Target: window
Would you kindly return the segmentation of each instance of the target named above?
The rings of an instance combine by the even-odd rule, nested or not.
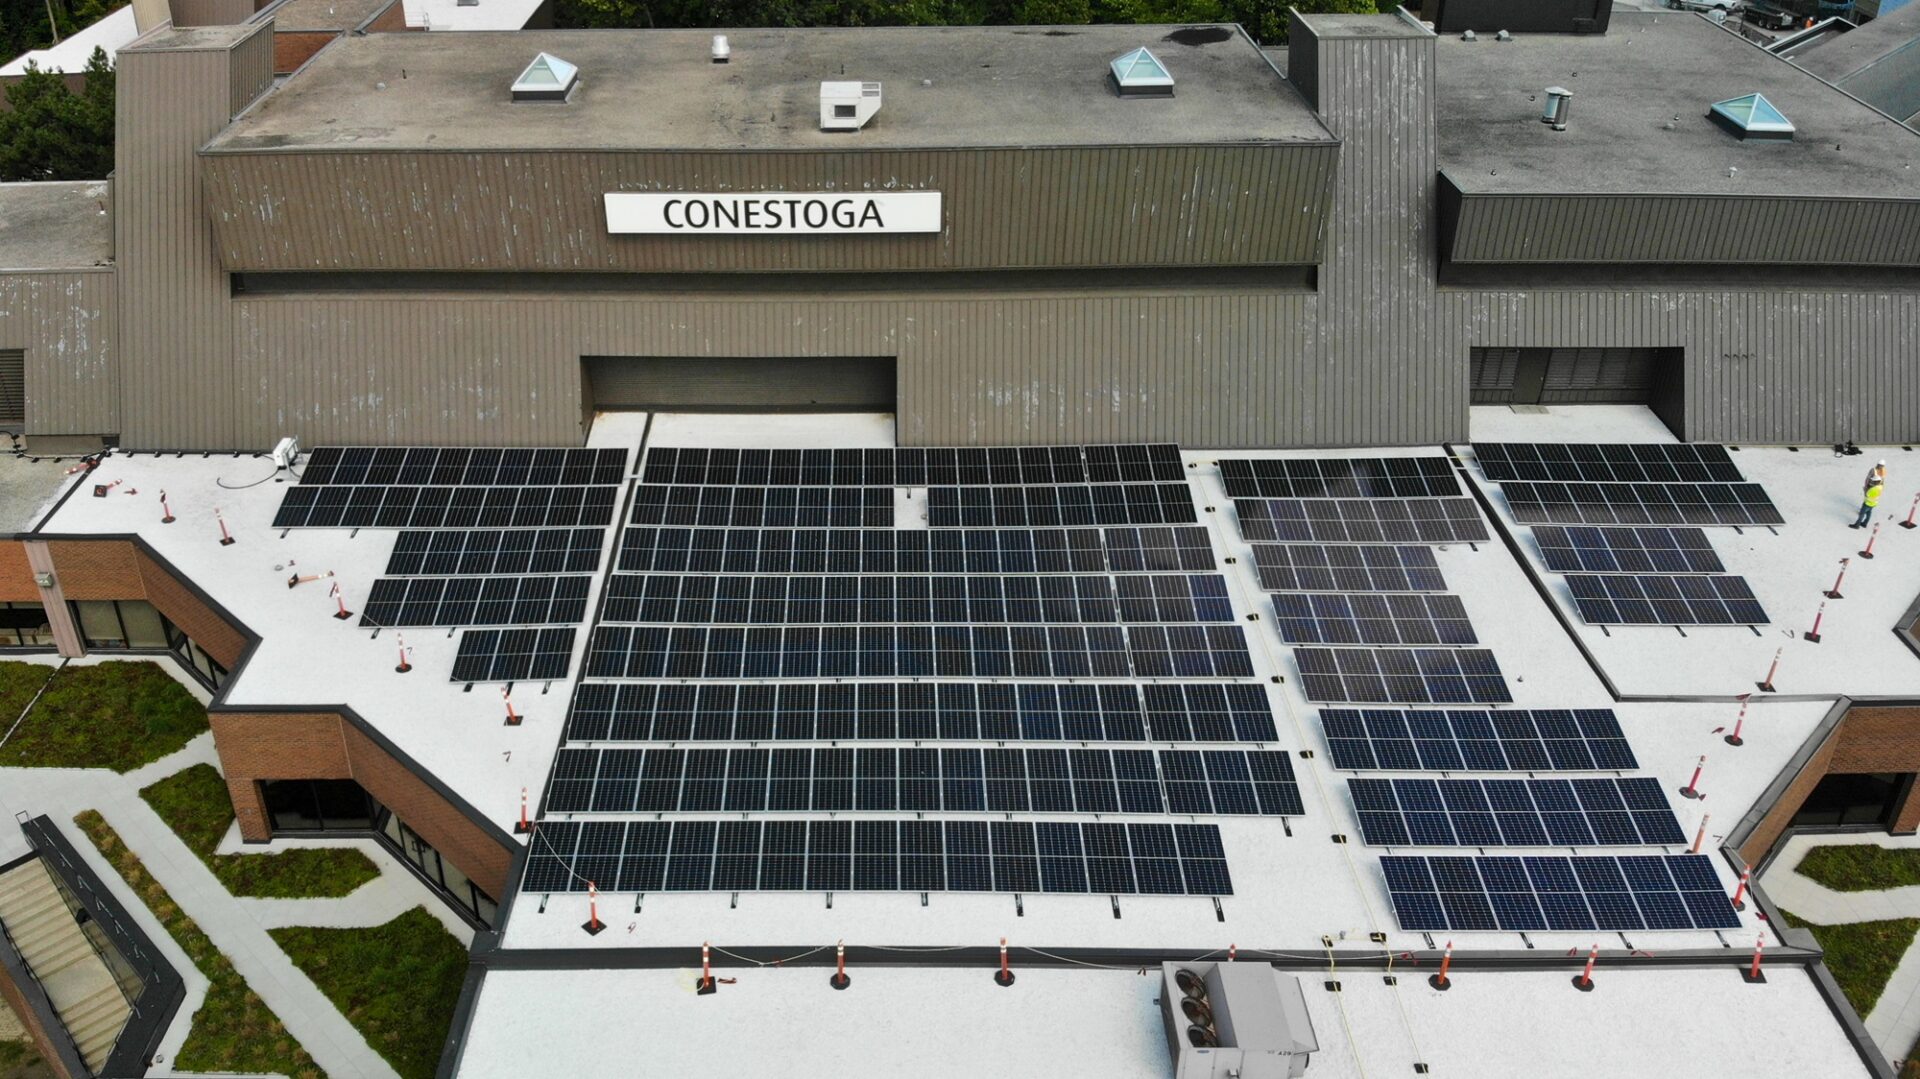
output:
[[[1914,778],[1911,774],[1830,774],[1824,777],[1809,794],[1791,822],[1796,827],[1885,826],[1893,820],[1897,809]]]
[[[1174,92],[1175,81],[1161,62],[1146,47],[1140,47],[1110,62],[1110,76],[1116,89],[1121,96],[1171,96]]]
[[[288,780],[264,781],[261,787],[274,831],[366,831],[371,829],[375,810],[373,800],[355,781],[344,780]]]
[[[169,648],[168,623],[150,603],[142,600],[96,600],[92,601],[75,601],[71,605],[87,648],[95,650],[163,650]]]
[[[167,647],[203,684],[217,690],[227,679],[228,671],[182,631],[170,623],[162,621],[166,636]]]
[[[46,648],[54,645],[52,630],[43,605],[38,603],[12,602],[0,604],[0,647]]]
[[[833,107],[833,115],[837,118],[855,118],[857,114],[856,106],[852,104],[835,104]]]

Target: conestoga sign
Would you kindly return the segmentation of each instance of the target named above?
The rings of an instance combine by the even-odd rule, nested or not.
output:
[[[730,235],[935,233],[942,229],[941,196],[940,192],[818,193],[759,192],[749,193],[617,192],[604,195],[608,230],[614,234],[715,234]]]

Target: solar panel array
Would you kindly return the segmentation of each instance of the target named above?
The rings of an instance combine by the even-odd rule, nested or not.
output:
[[[1475,455],[1486,477],[1493,482],[1526,481],[1555,481],[1597,483],[1739,483],[1745,479],[1723,446],[1711,444],[1572,444],[1474,443]]]
[[[903,576],[887,575],[691,576],[615,574],[610,581],[602,616],[610,621],[679,624],[849,624],[940,623],[1064,624],[1229,622],[1234,619],[1223,578],[1216,574],[1107,575]]]
[[[1272,592],[1304,591],[1379,592],[1444,591],[1447,586],[1429,546],[1333,546],[1257,543],[1252,546],[1262,590]]]
[[[382,485],[501,486],[615,485],[625,482],[627,453],[624,449],[590,448],[544,448],[318,447],[309,454],[299,482],[304,485]]]
[[[891,487],[731,487],[637,484],[629,517],[630,524],[725,528],[891,528],[894,522],[894,495]]]
[[[1378,846],[1587,846],[1684,845],[1686,840],[1657,778],[1519,779],[1354,779],[1347,781],[1365,843]]]
[[[1181,481],[1186,473],[1176,445],[1098,445],[1094,446],[818,449],[651,448],[641,474],[644,483],[732,486],[999,486],[1172,481]]]
[[[1723,573],[1724,567],[1703,530],[1689,527],[1569,527],[1541,525],[1532,530],[1547,569],[1555,573]]]
[[[1295,776],[1285,752],[1228,750],[1176,751],[1040,748],[742,748],[560,749],[544,805],[547,813],[878,812],[1106,813],[1256,815],[1300,815],[1303,810]]]
[[[432,486],[321,486],[304,484],[287,489],[273,522],[274,528],[366,528],[429,529],[603,527],[611,523],[618,488],[610,486],[472,487]]]
[[[918,820],[777,820],[540,822],[531,845],[522,889],[537,892],[585,892],[591,880],[603,891],[946,891],[1190,895],[1231,896],[1233,888],[1217,826],[1197,824]]]
[[[1227,496],[1236,498],[1402,498],[1458,496],[1461,492],[1450,461],[1442,456],[1368,459],[1232,459],[1219,462]]]
[[[1476,504],[1469,498],[1385,501],[1273,499],[1236,499],[1235,505],[1242,533],[1248,540],[1325,544],[1436,544],[1462,542],[1485,542],[1489,536]]]
[[[1755,625],[1768,623],[1768,617],[1743,577],[1719,575],[1692,576],[1568,574],[1566,579],[1581,619],[1590,624]]]
[[[566,738],[571,741],[714,742],[891,740],[944,741],[1272,742],[1277,737],[1266,687],[1249,683],[1134,684],[966,683],[831,683],[659,685],[582,682],[570,708]]]
[[[1458,596],[1442,594],[1357,594],[1286,593],[1274,595],[1273,602],[1281,638],[1289,644],[1356,644],[1394,646],[1447,645],[1471,645],[1479,642]]]
[[[1334,768],[1343,770],[1480,771],[1633,770],[1639,765],[1611,709],[1455,710],[1321,709],[1320,715]]]
[[[566,677],[576,630],[569,628],[467,630],[460,639],[450,679],[456,682],[499,682],[555,680]]]
[[[1669,483],[1665,484],[1510,482],[1501,485],[1518,524],[1769,526],[1785,523],[1759,483]]]
[[[567,529],[488,529],[469,531],[404,531],[398,535],[385,572],[397,576],[474,575],[544,573],[595,573],[600,567],[600,555],[605,536],[604,528],[575,528]]]
[[[927,493],[929,527],[998,528],[1191,523],[1196,520],[1191,492],[1185,481],[1161,483],[1090,484],[1049,487],[933,487]]]
[[[359,625],[392,627],[575,624],[583,620],[592,579],[587,576],[496,576],[492,577],[448,577],[384,578],[374,581]]]
[[[1668,930],[1737,928],[1741,923],[1706,855],[1651,855],[1647,856],[1527,857],[1382,856],[1381,862],[1400,928],[1407,931]]]
[[[803,573],[902,573],[981,574],[1206,571],[1215,568],[1215,557],[1205,529],[1199,526],[1029,529],[1025,530],[759,529],[662,528],[634,526],[625,530],[617,565],[619,572],[796,574]]]
[[[1301,647],[1294,652],[1306,698],[1311,701],[1326,702],[1448,704],[1453,703],[1510,703],[1512,698],[1492,651],[1484,649],[1392,649]]]

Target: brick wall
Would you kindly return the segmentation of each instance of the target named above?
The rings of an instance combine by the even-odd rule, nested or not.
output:
[[[40,591],[34,583],[31,569],[28,563],[25,544],[17,541],[0,543],[0,602],[40,602]]]
[[[342,725],[355,779],[486,892],[497,898],[504,892],[511,859],[510,850],[451,805],[421,779],[390,756],[362,732],[349,724]]]
[[[1838,745],[1845,723],[1844,719],[1811,756],[1803,768],[1761,820],[1740,849],[1741,858],[1750,865],[1758,863],[1771,849],[1813,789],[1828,772],[1828,764]]]
[[[1840,727],[1837,748],[1827,769],[1828,773],[1849,774],[1893,772],[1899,773],[1920,771],[1920,708],[1858,706],[1848,711]]]
[[[142,587],[140,595],[149,600],[165,617],[189,636],[219,663],[230,671],[236,668],[246,647],[246,637],[240,629],[230,624],[172,574],[146,553],[135,550],[135,559]]]
[[[52,541],[48,544],[64,594],[70,600],[144,599],[147,595],[134,545],[126,540]]]
[[[29,1005],[21,987],[15,984],[4,967],[0,967],[0,997],[21,1020],[50,1073],[58,1079],[80,1079],[64,1068],[59,1054],[55,1051],[53,1038],[41,1023],[37,1015]],[[60,1031],[54,1036],[65,1038],[65,1031]]]
[[[333,31],[276,30],[273,37],[274,71],[277,76],[292,73],[340,35]]]
[[[381,12],[366,28],[368,32],[403,32],[413,28],[408,27],[405,20],[404,4],[399,0],[395,0],[392,4]]]

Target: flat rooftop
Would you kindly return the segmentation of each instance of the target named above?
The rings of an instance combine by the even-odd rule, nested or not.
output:
[[[1516,35],[1508,42],[1441,37],[1436,44],[1440,166],[1467,193],[1669,194],[1775,195],[1913,198],[1920,188],[1920,135],[1795,66],[1692,14],[1616,11],[1606,35]],[[1712,103],[1762,92],[1798,129],[1791,141],[1738,140],[1705,116]],[[1573,91],[1569,129],[1557,132],[1540,122],[1545,89],[1555,85]]]
[[[105,180],[0,184],[0,272],[86,269],[108,265],[111,260],[111,217],[107,210],[109,186]]]
[[[1793,62],[1911,126],[1920,123],[1920,6],[1909,5],[1795,57]]]
[[[1328,143],[1335,140],[1253,43],[1234,27],[1082,26],[1066,28],[956,27],[728,31],[733,61],[712,65],[708,31],[534,31],[435,35],[371,35],[339,41],[211,141],[210,151],[515,150],[866,150],[896,148],[1088,146],[1130,144]],[[818,83],[841,79],[883,82],[884,106],[860,133],[818,131]],[[542,50],[579,67],[579,85],[568,103],[512,103],[508,91],[514,79]],[[1143,44],[1151,49],[1177,80],[1174,97],[1122,98],[1109,86],[1109,61]]]
[[[315,30],[349,31],[356,29],[399,0],[285,0],[262,14],[272,18],[276,31]]]

